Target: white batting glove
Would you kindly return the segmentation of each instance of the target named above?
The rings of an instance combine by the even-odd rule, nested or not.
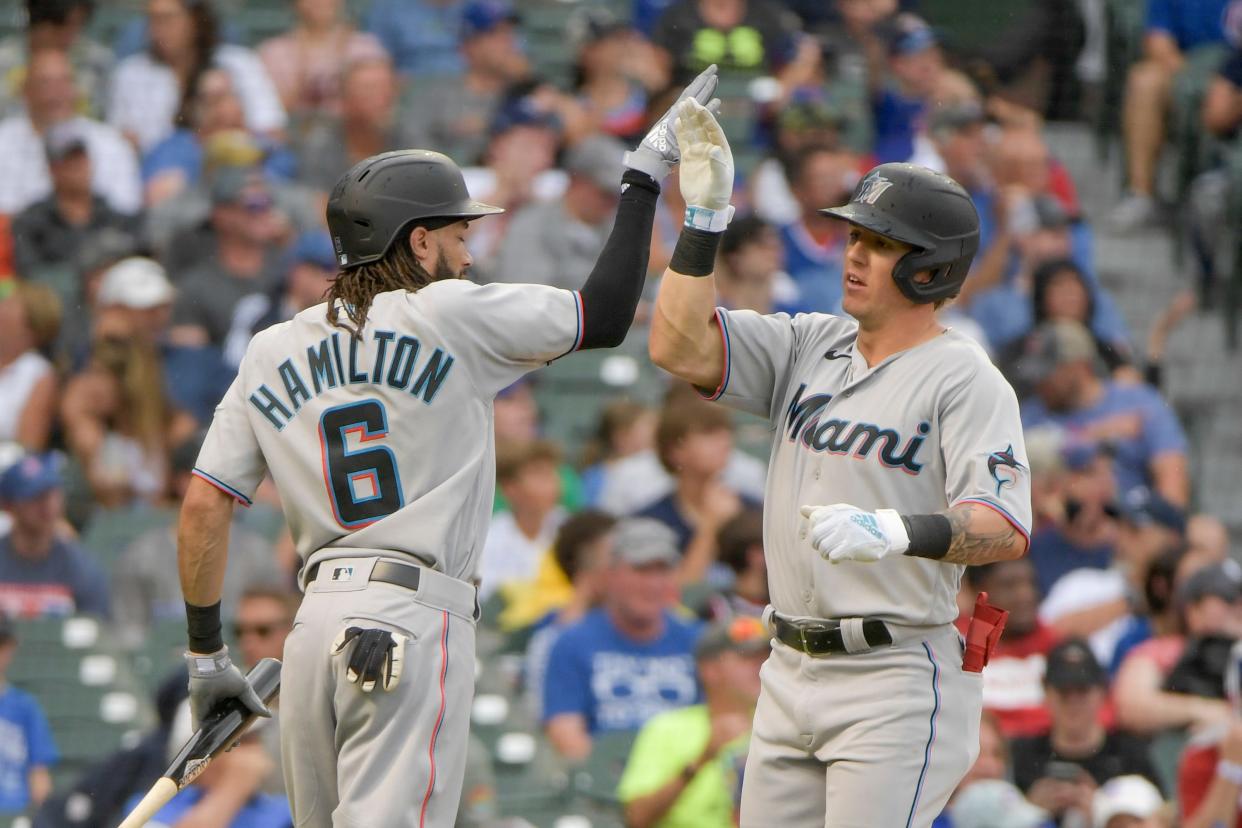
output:
[[[679,112],[679,105],[685,100],[691,99],[712,109],[718,109],[721,103],[714,96],[718,81],[716,64],[712,64],[702,72],[688,85],[666,113],[655,123],[636,149],[625,154],[624,159],[625,166],[645,173],[658,182],[663,180],[680,161],[680,151],[672,123]]]
[[[730,203],[734,181],[734,163],[727,137],[711,111],[689,97],[679,104],[674,130],[682,153],[679,176],[681,193],[687,205],[685,224],[705,231],[720,232],[724,230],[733,214],[733,208]]]
[[[824,559],[834,564],[846,561],[875,562],[891,555],[902,555],[909,547],[909,537],[899,513],[888,508],[869,513],[849,504],[839,503],[826,506],[802,506],[800,511],[810,522],[810,542]]]

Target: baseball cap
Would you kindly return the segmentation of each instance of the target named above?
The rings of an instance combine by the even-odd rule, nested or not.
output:
[[[652,518],[630,518],[620,522],[614,531],[613,537],[614,561],[632,566],[642,566],[654,563],[662,563],[670,566],[680,562],[681,556],[676,534],[668,526]]]
[[[1058,320],[1041,323],[1024,341],[1022,352],[1016,364],[1016,373],[1019,380],[1031,386],[1037,384],[1062,364],[1082,360],[1094,362],[1097,353],[1094,339],[1088,330],[1080,323],[1069,320]]]
[[[923,18],[911,13],[901,13],[891,20],[885,28],[884,37],[890,56],[901,56],[919,53],[938,44],[938,39],[933,28]]]
[[[615,138],[603,135],[593,135],[582,140],[569,150],[565,159],[565,169],[572,174],[586,177],[603,190],[619,193],[622,176],[625,170],[624,163],[625,146]]]
[[[1124,815],[1144,819],[1151,817],[1157,814],[1163,806],[1163,798],[1158,790],[1150,781],[1139,775],[1123,775],[1109,780],[1096,791],[1092,807],[1094,828],[1108,828],[1108,824],[1114,817]]]
[[[557,115],[537,102],[533,94],[528,93],[513,95],[504,100],[497,109],[489,126],[489,135],[493,137],[514,128],[525,126],[544,128],[560,133],[562,124]]]
[[[1003,780],[985,779],[970,784],[956,796],[950,810],[953,825],[957,828],[1041,828],[1046,825],[1051,825],[1049,813],[1026,800],[1019,789],[1009,782]]]
[[[44,148],[48,162],[57,162],[75,153],[87,151],[87,141],[84,129],[74,118],[54,125],[48,129],[44,139]]]
[[[748,616],[739,616],[729,620],[713,623],[700,636],[695,647],[695,660],[708,660],[727,652],[742,654],[750,654],[766,652],[770,649],[770,636],[759,618]]]
[[[223,167],[251,167],[259,164],[264,160],[266,153],[255,136],[243,129],[231,129],[214,133],[204,141],[203,150],[204,163],[208,168]]]
[[[294,264],[305,263],[311,264],[326,270],[336,271],[337,267],[336,257],[330,235],[325,230],[309,230],[299,235],[292,248],[292,260]]]
[[[1242,566],[1232,559],[1227,559],[1218,563],[1208,565],[1193,572],[1177,589],[1178,603],[1183,606],[1192,605],[1208,597],[1216,597],[1233,604],[1242,598]]]
[[[246,189],[255,184],[266,185],[261,170],[252,166],[243,166],[225,165],[216,169],[212,175],[210,190],[212,203],[216,206],[237,204],[242,201]]]
[[[23,502],[37,497],[62,485],[59,458],[53,453],[49,452],[42,454],[30,454],[15,463],[0,476],[0,500],[7,502]]]
[[[171,302],[174,294],[174,288],[167,278],[164,268],[152,259],[135,256],[118,261],[104,272],[98,295],[99,305],[117,305],[140,310],[152,308]]]
[[[1058,690],[1083,689],[1107,685],[1107,676],[1087,643],[1081,639],[1074,638],[1063,641],[1052,649],[1047,656],[1045,672],[1045,683]]]
[[[473,0],[463,8],[460,36],[462,40],[489,33],[502,24],[520,22],[520,16],[509,3],[499,0]]]
[[[628,31],[631,27],[628,23],[620,19],[610,9],[599,7],[583,7],[576,10],[569,18],[566,25],[566,36],[572,48],[576,50],[616,33]]]

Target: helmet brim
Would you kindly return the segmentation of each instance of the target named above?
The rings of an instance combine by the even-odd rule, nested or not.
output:
[[[881,235],[921,249],[926,247],[927,241],[924,235],[896,221],[888,214],[872,205],[858,202],[852,202],[839,207],[819,209],[820,214],[845,221]]]

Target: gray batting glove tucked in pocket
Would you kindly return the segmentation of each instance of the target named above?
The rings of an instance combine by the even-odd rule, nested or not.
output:
[[[347,680],[360,686],[363,692],[371,692],[378,682],[384,690],[389,690],[397,684],[401,674],[406,636],[384,629],[350,626],[339,633],[332,647],[333,656],[342,653],[352,642],[353,646],[347,669]]]
[[[189,674],[189,697],[194,729],[198,728],[207,714],[221,701],[232,698],[238,698],[248,710],[261,717],[270,717],[271,713],[239,670],[229,659],[227,646],[212,654],[185,653]]]

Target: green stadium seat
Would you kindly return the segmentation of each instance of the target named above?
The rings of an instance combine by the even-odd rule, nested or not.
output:
[[[591,754],[588,759],[571,769],[570,777],[574,792],[585,798],[611,806],[619,807],[616,790],[637,734],[623,731],[596,735]]]

